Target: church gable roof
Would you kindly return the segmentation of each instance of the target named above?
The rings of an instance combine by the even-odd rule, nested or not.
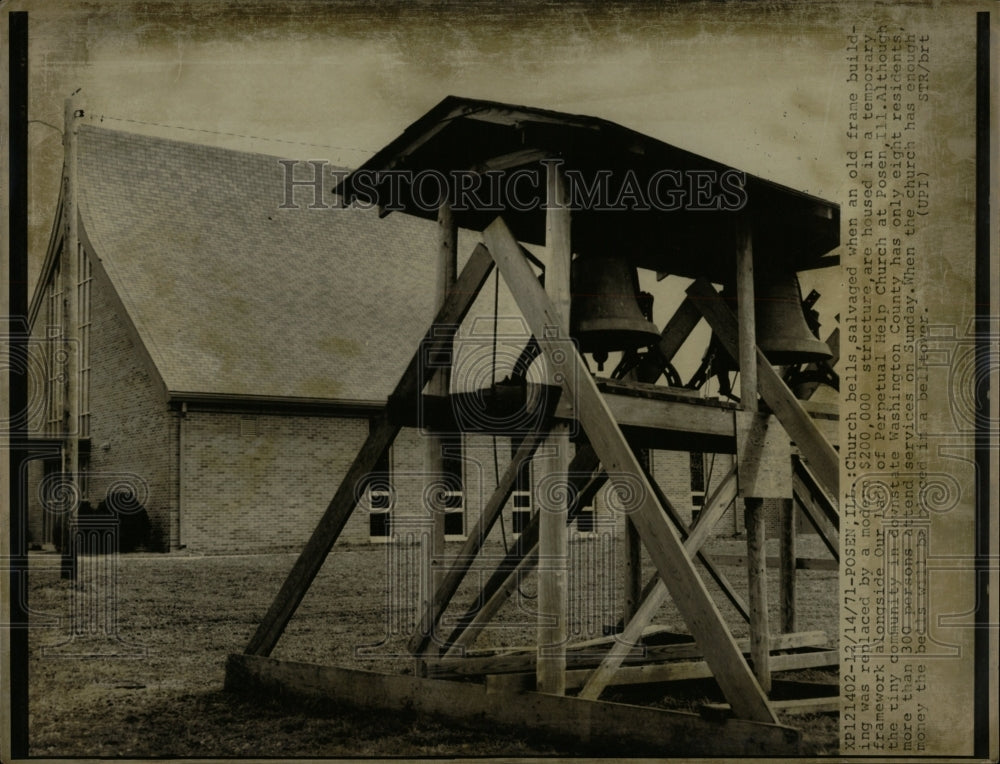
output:
[[[399,214],[380,220],[375,210],[341,209],[330,193],[334,183],[328,174],[325,189],[327,209],[310,209],[312,188],[296,189],[297,209],[283,209],[286,171],[277,158],[85,126],[79,132],[78,179],[82,228],[170,392],[384,402],[433,317],[436,224]],[[303,162],[296,167],[296,177],[311,177],[312,168]]]

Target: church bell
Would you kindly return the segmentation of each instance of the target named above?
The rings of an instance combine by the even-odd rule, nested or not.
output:
[[[755,279],[755,330],[757,344],[771,364],[781,366],[809,363],[828,359],[833,357],[829,347],[815,336],[807,324],[801,292],[797,276],[792,270]],[[734,365],[723,350],[718,356],[717,370],[735,369]]]
[[[656,326],[644,316],[639,301],[638,275],[636,267],[621,258],[602,256],[581,256],[573,261],[571,273],[572,300],[571,305],[571,335],[579,342],[581,351],[593,355],[601,367],[609,352],[630,350],[650,345],[661,337]]]

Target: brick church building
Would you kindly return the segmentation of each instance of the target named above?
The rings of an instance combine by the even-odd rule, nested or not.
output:
[[[149,549],[228,553],[300,548],[323,511],[433,317],[436,225],[399,214],[380,218],[375,210],[340,209],[330,192],[334,182],[288,186],[289,178],[312,180],[318,163],[283,163],[277,158],[110,130],[84,123],[78,130],[75,193],[78,218],[76,359],[79,371],[79,413],[66,435],[62,332],[65,204],[62,200],[29,317],[37,371],[31,375],[32,437],[56,449],[31,463],[28,541],[41,547],[57,542],[60,515],[52,498],[61,469],[59,451],[69,437],[77,438],[80,474],[73,487],[79,499],[95,506],[111,492],[128,486],[150,518]],[[341,536],[347,542],[366,543],[391,538],[398,519],[420,515],[425,445],[419,429],[404,429],[383,466],[393,492],[368,490]],[[511,456],[509,439],[465,435],[448,465],[460,483],[447,520],[449,539],[463,538]],[[691,472],[688,453],[654,452],[653,472],[678,509],[691,511]],[[459,335],[472,344],[484,325],[493,334],[494,291],[488,283]],[[516,533],[532,509],[527,477],[504,512],[507,533]],[[512,362],[525,338],[505,332],[497,358]],[[459,243],[459,268],[473,248],[473,235],[463,231]],[[576,534],[591,532],[592,516],[578,521]],[[512,304],[500,283],[500,304],[508,316]],[[605,503],[599,493],[593,510],[600,513]]]

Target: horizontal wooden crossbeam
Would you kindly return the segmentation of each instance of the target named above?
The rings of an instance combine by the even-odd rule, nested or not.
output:
[[[617,686],[679,681],[695,679],[718,678],[704,659],[663,663],[644,663],[637,665],[625,665],[618,668],[609,682],[609,686]],[[836,650],[812,650],[805,652],[771,655],[769,664],[771,672],[776,672],[833,666],[838,665],[839,657]],[[487,688],[494,692],[521,692],[534,688],[534,676],[531,672],[487,675]],[[588,669],[574,669],[566,672],[566,688],[573,689],[584,686],[592,672]]]
[[[807,558],[797,557],[795,568],[805,570],[823,570],[834,571],[839,569],[839,564],[837,560],[828,558]],[[724,566],[745,567],[747,563],[746,555],[728,554],[717,554],[712,557],[716,563]],[[770,556],[766,558],[766,565],[776,569],[780,567],[780,560],[778,556]]]
[[[429,673],[438,676],[480,676],[489,674],[533,672],[537,656],[537,647],[493,655],[437,660],[428,665]],[[703,658],[702,649],[687,635],[671,635],[679,640],[668,644],[637,644],[630,646],[623,664],[651,663],[686,659]],[[567,647],[567,668],[584,668],[597,666],[611,646],[611,642],[606,640],[601,644]],[[810,631],[776,635],[772,641],[772,650],[825,646],[830,639],[824,631]],[[737,644],[744,653],[749,652],[749,639],[736,639]]]
[[[636,394],[643,392],[636,383],[602,383],[597,384],[612,414],[630,443],[636,446],[666,450],[694,450],[710,453],[735,453],[736,447],[733,419],[735,407],[728,403],[671,392],[656,396]],[[510,425],[496,425],[491,430],[491,423],[516,420],[525,422],[522,432],[527,432],[533,419],[521,414],[526,401],[543,400],[551,386],[529,384],[524,386],[514,385],[497,385],[489,392],[457,393],[449,396],[425,394],[413,400],[392,400],[390,408],[390,420],[396,424],[444,433],[467,432],[491,433],[498,429],[506,435],[512,432]],[[824,437],[832,443],[837,443],[837,421],[829,415],[828,407],[811,404],[805,408]],[[576,422],[570,403],[564,402],[554,413],[556,422]],[[482,416],[467,416],[479,410]]]
[[[773,707],[780,713],[790,715],[824,713],[832,713],[839,712],[841,700],[840,696],[826,696],[824,697],[806,698],[772,701]],[[706,711],[717,713],[724,713],[731,710],[730,705],[723,703],[705,703],[701,708]]]

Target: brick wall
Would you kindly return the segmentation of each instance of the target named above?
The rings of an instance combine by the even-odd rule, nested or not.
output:
[[[89,474],[85,481],[85,498],[95,505],[103,499],[110,488],[134,484],[151,520],[153,548],[160,550],[174,549],[177,545],[177,416],[169,412],[160,387],[99,278],[94,280],[90,356],[91,362],[90,421],[91,449]]]
[[[255,415],[189,410],[183,421],[184,456],[182,466],[181,542],[190,550],[206,553],[261,551],[269,549],[300,549],[310,534],[368,434],[368,419],[277,415]],[[388,462],[392,488],[391,527],[400,533],[426,529],[429,516],[424,501],[426,438],[418,429],[403,429],[393,444]],[[464,531],[468,534],[495,485],[491,437],[466,436],[464,450]],[[371,543],[370,508],[365,495],[340,534],[340,543]],[[499,437],[497,467],[501,474],[509,462],[509,439]],[[509,538],[513,537],[509,515],[504,525]]]
[[[305,543],[367,435],[367,419],[271,415],[250,415],[189,410],[182,423],[184,450],[181,466],[182,481],[180,542],[190,550],[206,553],[262,551],[273,549],[299,549]],[[347,536],[356,536],[360,524],[355,516],[344,531]]]

